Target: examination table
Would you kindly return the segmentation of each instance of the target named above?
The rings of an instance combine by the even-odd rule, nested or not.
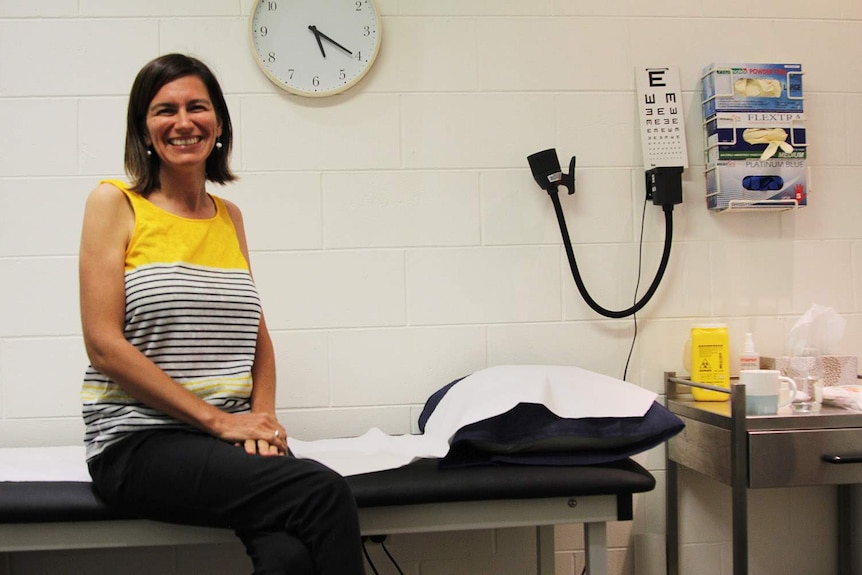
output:
[[[653,490],[655,477],[631,459],[593,466],[541,466],[495,465],[440,469],[436,459],[421,459],[403,467],[347,477],[360,509],[361,530],[364,535],[413,533],[530,526],[536,529],[537,575],[554,575],[554,525],[584,523],[587,574],[606,575],[608,566],[606,522],[633,519],[633,494]],[[95,496],[90,483],[78,481],[0,481],[0,552],[217,543],[237,540],[230,530],[168,524],[119,515]]]

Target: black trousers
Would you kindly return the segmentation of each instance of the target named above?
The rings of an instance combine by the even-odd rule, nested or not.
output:
[[[257,575],[364,575],[363,563],[356,505],[349,487],[341,476],[316,461],[297,459],[291,456],[267,457],[246,454],[243,449],[200,432],[179,430],[153,430],[138,432],[110,447],[88,464],[98,494],[112,506],[139,517],[175,523],[232,528],[243,542]]]

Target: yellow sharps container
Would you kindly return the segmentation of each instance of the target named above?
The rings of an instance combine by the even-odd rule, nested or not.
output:
[[[730,389],[729,352],[729,338],[727,325],[722,323],[706,323],[693,325],[691,332],[691,377],[692,381]],[[692,387],[692,395],[696,401],[724,401],[729,399],[729,394]]]

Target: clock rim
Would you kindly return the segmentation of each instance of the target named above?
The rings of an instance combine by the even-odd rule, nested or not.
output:
[[[255,63],[268,79],[279,88],[294,95],[313,98],[323,98],[340,94],[350,89],[361,81],[374,65],[381,48],[383,40],[382,33],[382,19],[377,4],[375,0],[366,0],[373,7],[377,26],[377,39],[372,55],[356,77],[350,81],[336,88],[322,91],[305,91],[292,87],[273,74],[263,63],[254,41],[254,21],[258,9],[263,5],[263,1],[257,0],[248,17],[248,34],[250,46]]]

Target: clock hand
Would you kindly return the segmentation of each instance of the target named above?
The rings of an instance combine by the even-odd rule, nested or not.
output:
[[[308,25],[308,29],[313,32],[314,35],[323,57],[326,58],[326,56],[323,45],[321,41],[321,34],[314,25]]]
[[[347,54],[352,55],[352,52],[339,43],[328,36],[322,32],[318,31],[315,27],[315,33],[324,39],[346,52]]]

